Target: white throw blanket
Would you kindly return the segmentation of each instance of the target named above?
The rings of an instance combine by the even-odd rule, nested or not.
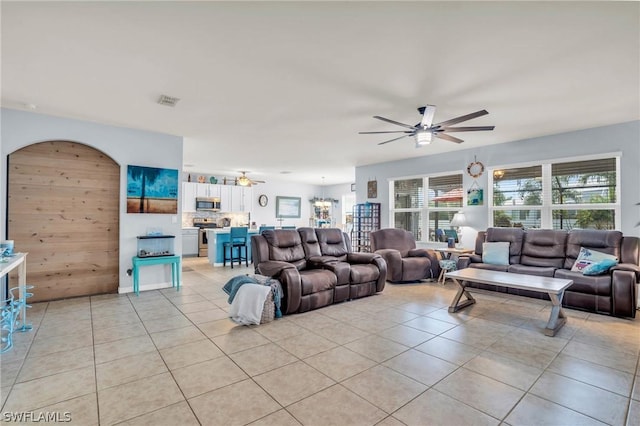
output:
[[[271,291],[271,287],[255,284],[243,284],[238,290],[231,304],[229,315],[234,322],[245,325],[254,324],[260,324],[265,301]]]

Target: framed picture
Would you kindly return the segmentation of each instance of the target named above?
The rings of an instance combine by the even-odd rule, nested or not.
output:
[[[367,181],[367,197],[370,198],[377,198],[377,180]]]
[[[355,183],[351,183],[351,191],[354,192],[356,191],[356,185]]]
[[[147,213],[170,214],[177,214],[178,210],[178,169],[172,169],[156,168],[140,166],[127,165],[127,213]]]
[[[479,206],[483,205],[483,189],[475,188],[467,190],[467,204],[470,206]]]
[[[301,218],[301,197],[296,197],[276,196],[276,218]]]

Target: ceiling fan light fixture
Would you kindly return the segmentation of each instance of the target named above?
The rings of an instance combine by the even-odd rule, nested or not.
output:
[[[250,179],[243,175],[238,178],[237,181],[240,186],[249,186],[251,182]]]
[[[433,134],[429,131],[419,131],[415,133],[416,145],[418,146],[427,145],[431,143]]]

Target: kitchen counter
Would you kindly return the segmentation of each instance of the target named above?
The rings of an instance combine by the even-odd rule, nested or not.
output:
[[[230,228],[207,228],[208,250],[208,255],[209,263],[214,266],[223,266],[223,245],[225,242],[229,242]],[[251,259],[251,236],[258,234],[258,229],[248,229],[247,253],[248,259]]]

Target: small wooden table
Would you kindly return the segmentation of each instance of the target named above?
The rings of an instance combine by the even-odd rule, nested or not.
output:
[[[134,256],[132,259],[133,268],[132,272],[133,278],[133,289],[137,296],[139,293],[139,267],[143,266],[161,264],[171,264],[172,272],[172,285],[178,291],[180,287],[180,279],[181,257],[176,255],[171,256],[145,257]]]
[[[474,252],[474,250],[472,249],[460,248],[446,248],[442,249],[436,249],[441,252],[446,259],[451,259],[452,255],[456,257],[462,254],[469,254]]]
[[[451,278],[459,287],[458,291],[448,310],[451,314],[477,302],[466,289],[468,282],[475,282],[511,288],[521,289],[547,293],[551,299],[552,307],[550,317],[544,332],[548,336],[554,336],[567,320],[561,305],[565,289],[574,284],[572,280],[496,271],[472,268],[468,268],[446,273],[445,276]],[[467,300],[459,302],[463,294]]]

